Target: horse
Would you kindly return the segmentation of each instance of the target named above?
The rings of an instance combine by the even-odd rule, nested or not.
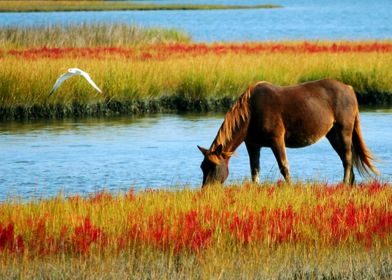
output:
[[[202,187],[216,183],[223,183],[229,175],[229,161],[234,152],[241,143],[245,142],[249,158],[252,181],[258,183],[260,167],[259,165],[260,151],[263,146],[271,148],[280,170],[286,182],[291,183],[289,165],[286,153],[286,148],[299,148],[313,144],[325,136],[342,161],[344,170],[343,183],[352,185],[356,182],[353,170],[354,165],[361,175],[373,173],[378,175],[378,171],[373,164],[374,157],[371,152],[366,146],[361,132],[358,105],[355,93],[352,87],[336,80],[330,79],[323,79],[290,86],[279,86],[263,81],[250,86],[237,100],[226,114],[223,122],[216,136],[209,149],[198,146],[204,157],[200,167],[203,173]]]

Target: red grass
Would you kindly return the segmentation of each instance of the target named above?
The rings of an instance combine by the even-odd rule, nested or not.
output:
[[[88,253],[92,244],[96,244],[100,247],[104,247],[106,244],[106,237],[102,230],[98,227],[94,226],[91,221],[87,216],[83,223],[75,228],[72,236],[70,240],[72,245],[73,250],[76,252],[85,254]],[[63,239],[63,241],[65,240],[67,239]]]
[[[3,251],[8,251],[13,253],[17,252],[22,253],[24,252],[24,243],[22,235],[15,235],[14,230],[14,225],[13,223],[9,223],[8,225],[4,227],[0,223],[0,252]]]
[[[201,43],[197,44],[148,45],[148,46],[132,48],[110,47],[82,48],[47,48],[47,47],[22,50],[0,50],[0,56],[15,56],[27,59],[49,58],[51,59],[84,57],[91,58],[102,59],[108,56],[118,56],[130,59],[139,59],[143,60],[156,59],[167,59],[172,57],[193,56],[201,56],[209,54],[219,55],[230,54],[250,54],[273,53],[369,53],[373,52],[386,53],[392,52],[392,43],[364,42],[366,43],[310,43],[306,42],[289,44],[285,43],[265,43],[223,44],[214,44],[210,45]]]
[[[378,204],[349,200],[336,200],[336,197],[351,197],[349,188],[342,185],[335,186],[312,186],[317,203],[303,203],[296,211],[291,204],[283,207],[262,207],[257,210],[244,207],[229,208],[237,203],[236,198],[240,192],[246,192],[246,185],[243,189],[235,188],[226,188],[224,193],[223,210],[217,210],[208,206],[200,206],[184,211],[175,211],[171,208],[146,213],[142,206],[128,213],[126,220],[120,221],[124,226],[122,231],[109,232],[104,220],[102,227],[93,223],[89,216],[83,217],[80,222],[73,226],[63,220],[59,232],[54,232],[48,226],[57,219],[48,215],[34,219],[28,218],[24,223],[16,225],[13,220],[0,224],[0,253],[22,254],[27,250],[33,255],[52,255],[60,253],[79,254],[89,254],[92,249],[101,251],[108,250],[128,250],[135,247],[150,247],[175,253],[188,252],[198,253],[221,242],[235,246],[275,246],[281,243],[326,246],[344,246],[350,244],[371,248],[375,241],[379,244],[389,246],[392,235],[392,209],[383,203]],[[95,207],[97,203],[101,207],[108,203],[116,203],[116,199],[109,194],[100,193],[91,198],[70,198],[68,203],[82,204],[86,207]],[[387,193],[386,202],[391,200],[390,192],[385,192],[390,186],[376,182],[359,185],[358,192],[372,196],[382,192]],[[276,187],[257,189],[260,194],[265,193],[266,197],[276,196]],[[131,189],[126,203],[140,203],[141,195],[136,196]],[[201,191],[194,194],[193,201],[202,201],[206,198]],[[156,195],[148,192],[142,195]],[[19,230],[16,234],[15,225]]]

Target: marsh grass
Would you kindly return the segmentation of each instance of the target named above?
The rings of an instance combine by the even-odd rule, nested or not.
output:
[[[91,0],[85,1],[34,1],[0,1],[0,12],[39,12],[62,11],[100,11],[123,10],[136,10],[140,11],[159,10],[214,10],[221,9],[219,10],[232,9],[263,9],[282,8],[282,6],[270,4],[256,5],[205,5],[183,4],[154,4],[136,3],[128,1],[95,1]]]
[[[288,85],[325,78],[333,78],[354,86],[360,104],[373,105],[392,105],[392,44],[388,42],[278,42],[252,43],[202,44],[191,43],[188,35],[175,30],[147,28],[117,24],[79,25],[17,28],[8,27],[0,28],[0,119],[56,118],[162,112],[195,111],[226,111],[237,97],[250,85],[262,80],[281,85]],[[97,94],[83,78],[74,77],[66,81],[50,99],[47,94],[58,77],[72,67],[78,67],[89,73],[98,86],[104,90],[105,95]]]
[[[109,55],[102,58],[78,57],[52,59],[48,58],[26,59],[5,55],[0,61],[0,105],[2,119],[23,118],[51,118],[72,117],[74,113],[80,116],[142,113],[143,112],[189,111],[227,110],[234,100],[251,84],[262,80],[281,85],[288,85],[320,78],[332,78],[340,80],[353,86],[361,104],[392,104],[392,98],[392,53],[321,53],[317,54],[285,53],[236,54],[228,53],[223,55],[184,56],[161,60],[155,59],[125,58],[120,55]],[[55,94],[48,99],[48,94],[57,77],[70,67],[78,67],[88,72],[96,83],[105,92],[105,96],[95,92],[85,80],[77,77],[67,80]]]
[[[136,256],[131,253],[122,254],[118,256],[77,258],[65,257],[41,259],[6,261],[0,267],[0,278],[5,279],[220,279],[306,279],[389,279],[392,275],[392,260],[387,248],[373,251],[355,251],[348,249],[346,253],[337,249],[324,250],[318,254],[314,252],[309,253],[304,249],[283,248],[274,250],[254,251],[246,248],[232,253],[226,252],[222,254],[212,253],[202,256],[185,256],[174,258],[168,254],[158,252],[142,253]]]
[[[392,257],[390,253],[392,238],[392,203],[391,185],[377,182],[365,183],[353,188],[341,185],[330,186],[323,183],[312,183],[304,184],[299,182],[292,185],[281,183],[268,183],[257,185],[247,183],[225,187],[215,186],[202,190],[187,189],[171,191],[166,190],[133,192],[118,194],[98,193],[85,197],[75,195],[66,198],[62,195],[52,198],[23,202],[15,200],[0,203],[0,278],[35,279],[159,279],[373,279],[389,279],[392,275]],[[8,223],[15,225],[11,236],[6,230]],[[23,252],[20,245],[14,245],[19,235],[23,242]],[[175,248],[179,245],[184,246],[178,252]],[[213,233],[203,237],[203,233],[209,232]],[[90,222],[86,225],[86,217]]]
[[[184,32],[178,31],[174,29],[156,28],[144,28],[139,26],[122,24],[82,24],[80,25],[67,25],[63,26],[59,25],[30,27],[6,27],[0,28],[0,47],[3,49],[12,49],[42,47],[55,48],[96,47],[100,46],[113,47],[133,47],[137,45],[148,44],[161,44],[176,43],[180,42],[185,43],[190,41],[190,37]]]

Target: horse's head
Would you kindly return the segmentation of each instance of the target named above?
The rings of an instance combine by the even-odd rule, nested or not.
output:
[[[203,172],[203,180],[202,187],[210,184],[217,183],[223,183],[227,178],[229,174],[228,165],[229,159],[233,152],[224,152],[221,144],[213,150],[212,149],[208,150],[199,146],[198,147],[204,156],[204,158],[201,164],[201,168]]]

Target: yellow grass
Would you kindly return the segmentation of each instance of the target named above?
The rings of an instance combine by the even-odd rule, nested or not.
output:
[[[167,60],[135,60],[116,56],[100,59],[77,57],[78,58],[48,59],[44,58],[31,60],[7,56],[0,59],[0,107],[29,106],[51,103],[69,104],[74,101],[85,103],[105,102],[105,98],[94,91],[83,79],[73,78],[65,82],[56,94],[49,99],[47,95],[58,76],[63,73],[70,67],[78,67],[88,72],[96,83],[101,87],[108,97],[123,100],[143,99],[149,100],[167,96],[177,95],[185,99],[235,97],[240,95],[246,88],[250,84],[263,80],[282,85],[287,85],[322,78],[335,78],[352,85],[357,92],[365,94],[375,92],[392,92],[392,53],[356,53],[334,54],[322,53],[318,54],[266,53],[265,54],[249,55],[245,54],[210,55],[195,57],[172,58]]]

